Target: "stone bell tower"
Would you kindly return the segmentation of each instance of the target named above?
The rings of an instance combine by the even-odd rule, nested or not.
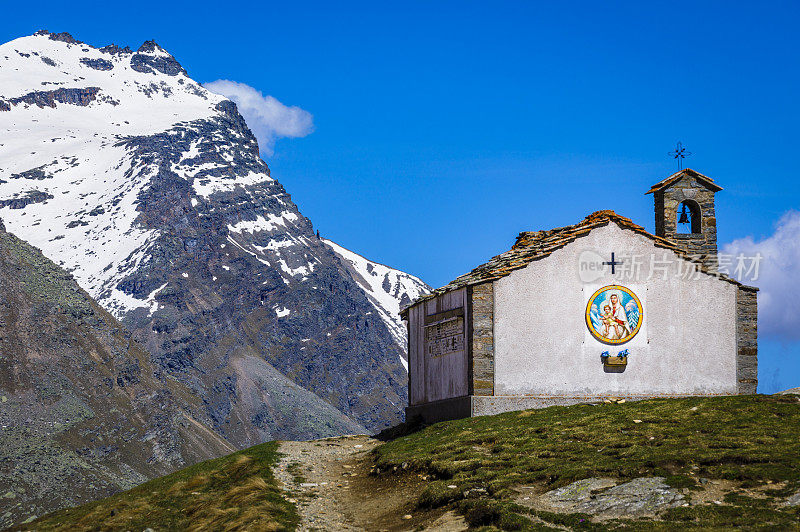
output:
[[[716,269],[717,265],[717,238],[714,194],[722,189],[712,179],[693,170],[686,168],[672,175],[651,187],[647,194],[653,193],[655,206],[655,234],[673,241],[686,252],[697,257],[710,267]]]

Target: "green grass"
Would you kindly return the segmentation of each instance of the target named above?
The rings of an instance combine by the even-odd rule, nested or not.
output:
[[[93,503],[52,513],[18,528],[24,530],[126,530],[139,531],[149,528],[156,530],[258,530],[273,531],[294,530],[299,520],[295,507],[281,496],[281,491],[271,469],[278,459],[277,444],[271,441],[221,458],[200,463],[167,476],[150,481],[133,489]]]
[[[800,488],[800,402],[796,396],[737,396],[733,397],[652,400],[620,404],[581,405],[533,410],[440,423],[386,443],[373,450],[374,474],[388,485],[397,481],[396,475],[417,473],[428,479],[416,502],[420,508],[454,508],[477,530],[682,530],[800,530],[800,507],[790,508],[781,503]],[[293,530],[300,521],[295,507],[284,498],[271,471],[278,459],[277,443],[271,442],[179,471],[104,500],[51,514],[20,528],[42,530]],[[622,481],[645,476],[662,476],[672,488],[682,490],[687,500],[700,500],[709,479],[727,481],[718,485],[732,488],[717,498],[721,504],[698,503],[665,511],[655,519],[614,519],[599,523],[587,514],[565,514],[524,507],[516,503],[516,486],[532,486],[544,492],[589,477],[611,477]],[[304,481],[301,464],[294,462],[288,467],[296,483]]]
[[[781,507],[781,496],[800,490],[800,403],[796,396],[736,396],[732,397],[653,400],[620,404],[583,405],[542,409],[440,423],[387,443],[374,451],[376,474],[388,477],[406,468],[434,477],[418,499],[419,507],[457,507],[473,526],[490,526],[513,530],[538,529],[549,524],[589,530],[598,527],[584,516],[569,516],[530,511],[512,503],[514,486],[536,486],[550,490],[587,477],[610,477],[622,480],[645,476],[663,476],[673,488],[686,489],[688,498],[699,488],[699,478],[732,480],[737,486],[756,488],[770,481],[784,488],[764,492],[766,496],[758,499],[729,497],[722,505],[701,505],[669,510],[660,522],[615,521],[604,523],[602,529],[664,528],[668,530],[702,528],[800,529],[800,508]],[[465,490],[484,488],[487,493],[476,499],[463,497]],[[540,520],[538,525],[525,518],[533,514]]]

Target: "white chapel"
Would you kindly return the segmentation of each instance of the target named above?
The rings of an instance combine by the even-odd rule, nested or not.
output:
[[[420,417],[428,422],[530,408],[598,401],[610,397],[631,399],[755,393],[757,382],[757,289],[742,284],[718,272],[715,195],[721,188],[713,179],[686,168],[651,187],[655,208],[655,235],[612,211],[597,211],[575,225],[543,231],[521,233],[512,248],[406,307],[401,314],[408,324],[409,400],[406,419]]]

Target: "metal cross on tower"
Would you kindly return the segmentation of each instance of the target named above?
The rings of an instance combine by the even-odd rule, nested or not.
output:
[[[673,157],[673,158],[678,160],[679,164],[679,170],[682,170],[682,163],[684,158],[690,156],[691,152],[686,151],[681,142],[677,142],[676,149],[668,153],[668,155]]]

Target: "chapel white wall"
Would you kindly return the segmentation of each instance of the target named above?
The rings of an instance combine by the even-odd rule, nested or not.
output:
[[[736,373],[736,285],[700,273],[696,279],[681,279],[677,274],[681,259],[673,252],[654,246],[651,240],[611,223],[592,232],[543,258],[494,282],[495,395],[558,395],[562,396],[631,395],[735,394],[737,390]],[[609,346],[594,339],[588,332],[584,316],[587,300],[597,287],[619,283],[630,288],[641,298],[644,308],[644,322],[641,330],[631,342],[618,346]],[[590,285],[583,284],[578,274],[579,255],[586,249],[598,250],[609,261],[611,252],[644,256],[641,280],[620,282],[620,274],[613,275],[608,271]],[[630,351],[627,368],[621,373],[606,372],[600,358],[601,351],[609,350],[614,354],[625,347]],[[665,253],[669,262],[666,281],[660,275],[645,281],[650,269],[649,257],[654,254],[660,260]]]

